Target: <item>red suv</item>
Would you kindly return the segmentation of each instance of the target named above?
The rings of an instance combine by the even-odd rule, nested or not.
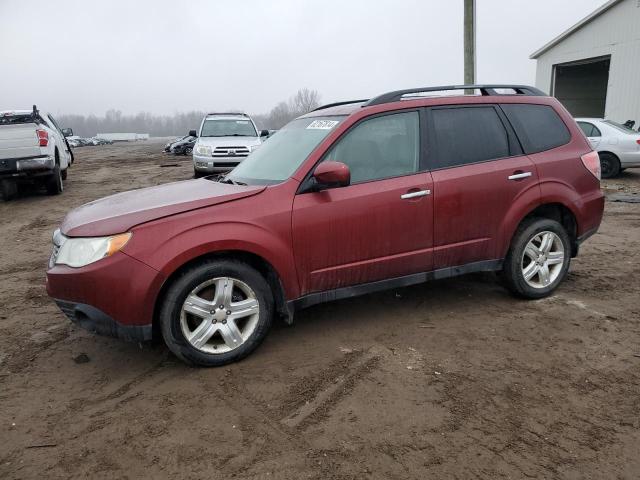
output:
[[[185,362],[207,366],[221,365],[244,357],[260,344],[277,315],[290,323],[296,310],[313,304],[477,271],[498,271],[513,294],[532,299],[548,296],[562,282],[581,243],[598,229],[603,213],[599,160],[579,127],[559,102],[530,86],[483,85],[412,89],[387,93],[368,101],[345,102],[324,106],[289,123],[226,176],[214,176],[118,194],[83,206],[71,212],[53,236],[54,248],[47,274],[47,291],[71,320],[95,332],[139,341],[161,335],[170,349]],[[462,89],[473,90],[477,95],[463,95]],[[433,95],[453,90],[454,96]]]

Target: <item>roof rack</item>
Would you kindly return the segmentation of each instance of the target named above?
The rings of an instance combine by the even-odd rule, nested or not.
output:
[[[495,89],[510,89],[514,90],[516,95],[547,96],[544,92],[532,86],[500,84],[478,85],[473,85],[455,85],[449,86],[427,87],[418,88],[394,91],[380,95],[368,101],[363,107],[389,103],[402,100],[404,96],[428,92],[433,92],[453,90],[472,90],[476,89],[480,91],[483,96],[487,96],[510,95],[511,94],[499,94]]]
[[[311,111],[317,111],[329,108],[338,106],[351,104],[356,103],[366,102],[370,99],[361,99],[357,100],[354,100],[337,102],[324,105],[318,107]]]
[[[208,113],[207,116],[212,115],[219,115],[238,116],[243,116],[247,117],[249,116],[245,113],[239,112],[211,112],[213,113]]]

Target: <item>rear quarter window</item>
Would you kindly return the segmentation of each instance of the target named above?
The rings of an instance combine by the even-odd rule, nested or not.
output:
[[[571,134],[562,120],[552,107],[545,105],[519,104],[502,104],[501,106],[519,138],[525,153],[530,154],[541,152],[567,144],[571,139]]]

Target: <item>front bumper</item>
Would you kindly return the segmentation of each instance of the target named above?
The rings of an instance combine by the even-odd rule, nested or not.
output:
[[[100,310],[96,308],[86,304],[65,301],[56,299],[55,302],[65,315],[75,324],[95,334],[114,337],[127,341],[150,341],[152,338],[152,325],[123,325],[117,322]]]
[[[202,156],[193,154],[194,169],[199,172],[213,173],[224,172],[231,170],[236,167],[239,163],[247,157],[245,156],[220,157]]]
[[[47,271],[46,285],[49,296],[53,298],[70,319],[81,326],[97,333],[135,340],[146,340],[150,338],[156,300],[165,278],[161,273],[121,251],[113,255],[81,268],[74,268],[63,265],[55,265]]]

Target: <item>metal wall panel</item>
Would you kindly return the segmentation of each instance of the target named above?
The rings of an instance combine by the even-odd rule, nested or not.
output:
[[[640,124],[640,5],[637,0],[624,0],[607,11],[541,55],[537,60],[536,87],[550,93],[553,80],[553,65],[590,58],[611,55],[611,63],[605,114],[607,118],[622,122],[631,118]]]

